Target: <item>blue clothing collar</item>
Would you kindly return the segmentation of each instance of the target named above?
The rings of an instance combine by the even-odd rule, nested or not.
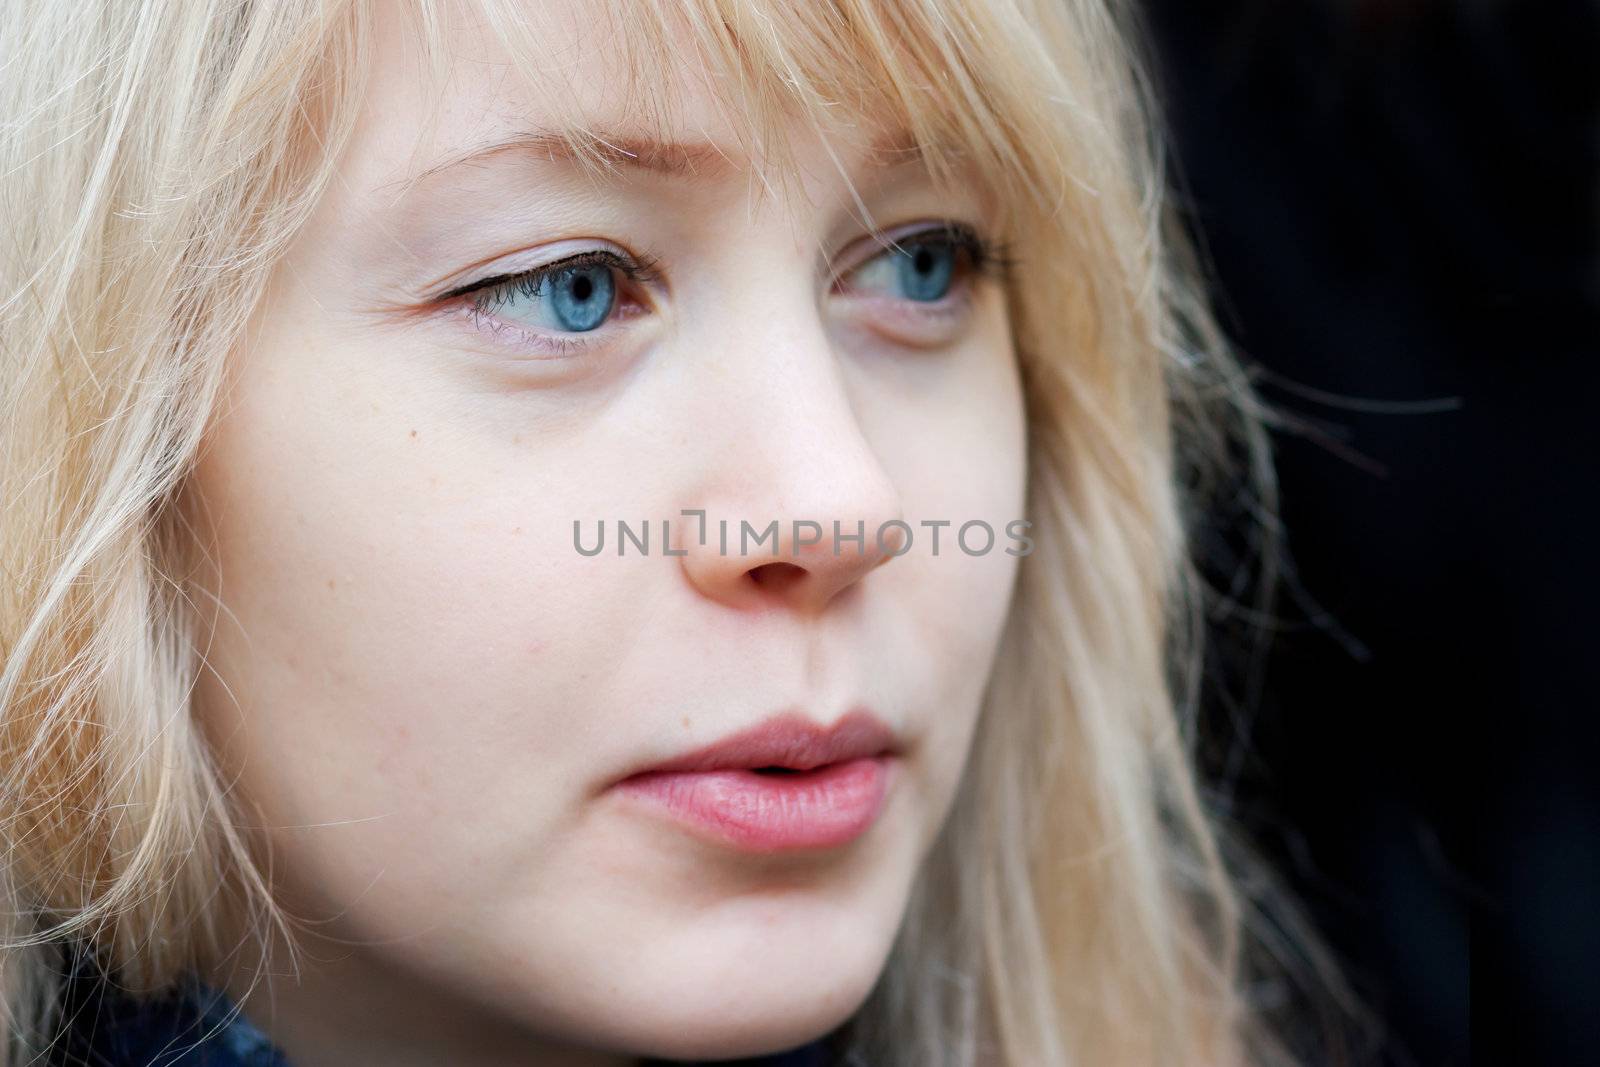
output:
[[[97,978],[87,978],[81,973],[70,979],[63,1005],[61,1040],[53,1047],[50,1063],[66,1067],[294,1067],[260,1030],[251,1024],[224,993],[192,980],[173,993],[154,999],[135,999]],[[715,1067],[831,1067],[832,1060],[822,1039],[781,1054],[738,1061],[724,1061]],[[647,1067],[669,1067],[669,1061],[647,1060]],[[697,1067],[672,1060],[679,1067]]]
[[[224,993],[190,980],[175,990],[155,998],[135,998],[85,968],[70,977],[63,1001],[59,1044],[52,1049],[52,1063],[71,1067],[292,1067],[286,1058],[261,1031],[251,1024]]]

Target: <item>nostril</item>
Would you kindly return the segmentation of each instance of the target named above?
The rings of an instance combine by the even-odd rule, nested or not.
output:
[[[805,568],[789,563],[777,562],[754,567],[747,574],[752,583],[778,591],[786,589],[804,577],[806,573]]]

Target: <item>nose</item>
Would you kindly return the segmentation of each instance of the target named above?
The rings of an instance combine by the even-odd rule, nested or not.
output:
[[[737,395],[719,397],[721,411],[739,414],[722,418],[709,469],[683,517],[679,559],[688,582],[705,597],[739,609],[781,608],[813,615],[859,587],[866,576],[907,550],[911,539],[899,492],[853,410],[844,373],[814,312],[809,323],[792,325],[769,360],[739,360],[760,372],[723,381],[736,387]]]
[[[810,615],[820,611],[872,571],[904,552],[909,530],[896,514],[882,520],[860,517],[864,511],[889,516],[890,508],[878,507],[855,510],[856,518],[805,518],[799,510],[781,517],[753,520],[746,513],[733,516],[710,509],[687,509],[682,565],[689,582],[705,596],[736,608],[786,607]],[[824,511],[808,511],[807,515],[823,515]],[[852,509],[836,508],[841,516]]]

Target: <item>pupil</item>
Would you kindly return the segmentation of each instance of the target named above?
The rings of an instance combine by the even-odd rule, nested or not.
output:
[[[593,293],[593,284],[589,277],[580,274],[575,280],[573,286],[573,293],[576,300],[585,302]]]
[[[914,266],[918,273],[926,274],[932,269],[933,263],[933,258],[930,252],[926,248],[922,248],[917,251],[914,258]]]

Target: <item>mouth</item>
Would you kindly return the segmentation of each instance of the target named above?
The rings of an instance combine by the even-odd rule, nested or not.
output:
[[[891,731],[868,712],[855,711],[826,730],[795,714],[775,717],[718,742],[630,775],[615,785],[616,790],[703,837],[747,851],[771,852],[839,847],[863,835],[878,818],[899,761],[899,744]]]

